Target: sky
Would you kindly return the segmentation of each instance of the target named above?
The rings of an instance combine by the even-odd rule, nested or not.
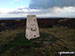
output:
[[[28,15],[36,15],[38,17],[71,17],[75,18],[75,0],[0,0],[0,18],[4,18],[8,17],[6,18],[13,17],[26,17]]]

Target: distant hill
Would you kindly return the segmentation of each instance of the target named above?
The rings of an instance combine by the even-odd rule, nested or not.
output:
[[[73,18],[37,18],[38,22],[40,28],[46,28],[56,26],[62,26],[71,28],[75,28],[75,19]],[[22,27],[22,28],[26,26],[26,19],[21,18],[23,19],[18,18],[20,19],[16,18],[18,19],[13,20],[15,19],[11,20],[0,20],[0,31],[4,29],[13,29],[17,28]],[[3,25],[4,25],[4,26],[3,27]]]

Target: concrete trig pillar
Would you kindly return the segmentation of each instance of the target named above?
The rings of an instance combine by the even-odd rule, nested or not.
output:
[[[27,16],[26,25],[26,37],[29,41],[31,39],[40,37],[38,24],[37,21],[36,16],[34,15],[29,15]]]

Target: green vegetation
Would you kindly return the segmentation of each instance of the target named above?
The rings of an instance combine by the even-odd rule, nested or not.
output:
[[[11,30],[7,30],[3,32],[0,32],[0,56],[59,56],[58,53],[60,51],[74,51],[75,53],[75,42],[74,44],[75,40],[75,29],[70,29],[66,27],[58,27],[54,26],[53,28],[40,28],[40,37],[36,39],[28,40],[25,38],[25,29],[21,29]]]

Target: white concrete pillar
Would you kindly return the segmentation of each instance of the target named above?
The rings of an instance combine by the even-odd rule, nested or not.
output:
[[[40,37],[38,24],[37,21],[36,16],[34,15],[29,15],[27,16],[26,25],[26,35],[25,35],[28,40],[35,38],[36,38]]]

